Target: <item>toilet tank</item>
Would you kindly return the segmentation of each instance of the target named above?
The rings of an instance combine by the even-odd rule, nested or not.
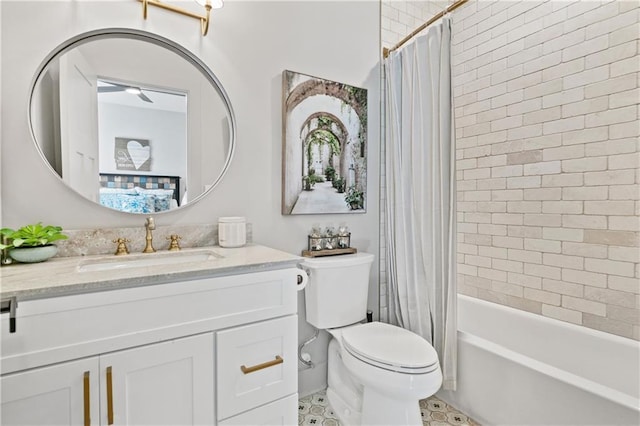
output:
[[[309,280],[305,290],[306,321],[315,327],[321,329],[340,327],[355,323],[366,317],[370,270],[374,258],[374,254],[364,253],[358,253],[350,255],[344,255],[313,258],[308,258],[300,265],[309,272]]]

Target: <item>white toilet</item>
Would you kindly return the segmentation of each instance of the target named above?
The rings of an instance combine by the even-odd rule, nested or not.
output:
[[[306,320],[316,328],[327,330],[332,336],[329,346],[328,361],[328,381],[327,398],[342,425],[423,425],[418,401],[434,394],[441,386],[442,376],[437,353],[426,340],[414,333],[396,326],[378,322],[360,323],[366,317],[369,275],[374,256],[367,253],[307,259],[301,264],[309,275],[309,280],[305,290]]]

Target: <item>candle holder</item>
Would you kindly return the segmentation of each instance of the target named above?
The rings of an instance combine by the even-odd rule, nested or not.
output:
[[[327,234],[319,235],[312,232],[312,234],[308,235],[308,249],[302,251],[302,255],[306,257],[314,257],[356,253],[357,249],[350,247],[350,242],[351,234],[347,232],[346,234]]]

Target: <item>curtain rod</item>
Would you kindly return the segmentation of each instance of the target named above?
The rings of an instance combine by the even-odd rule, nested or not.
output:
[[[447,13],[451,12],[464,4],[470,0],[458,0],[452,4],[442,11],[435,15],[430,19],[423,24],[391,48],[383,48],[383,58],[387,58],[391,52],[399,48],[427,27],[436,21],[441,18]]]

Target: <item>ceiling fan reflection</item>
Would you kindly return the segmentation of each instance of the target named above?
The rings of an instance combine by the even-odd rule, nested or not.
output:
[[[131,94],[137,95],[141,100],[149,103],[153,103],[153,101],[143,93],[141,88],[135,86],[131,86],[114,83],[106,83],[111,86],[98,86],[97,89],[98,93],[120,92],[124,91]]]

